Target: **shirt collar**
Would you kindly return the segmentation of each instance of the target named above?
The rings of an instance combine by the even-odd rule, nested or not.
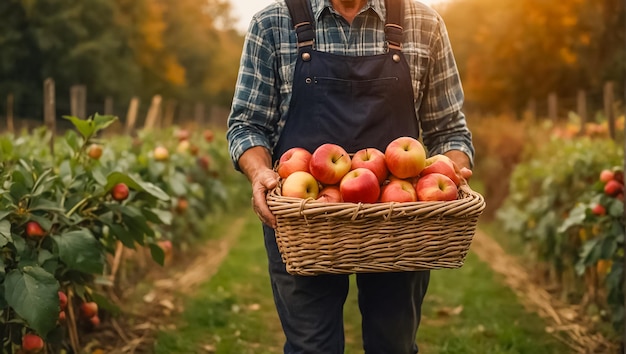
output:
[[[325,9],[331,7],[331,0],[311,0],[311,4],[314,16],[316,21],[319,21],[320,17]],[[381,21],[385,21],[385,5],[384,7],[385,0],[368,0],[365,9],[369,9],[370,8],[380,17]]]

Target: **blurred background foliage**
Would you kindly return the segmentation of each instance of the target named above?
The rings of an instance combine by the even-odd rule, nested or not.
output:
[[[133,95],[147,101],[156,94],[183,102],[202,102],[214,106],[228,107],[233,93],[244,33],[233,27],[232,0],[2,0],[0,7],[0,114],[4,114],[7,94],[14,94],[16,116],[35,118],[42,116],[40,105],[43,79],[50,77],[56,80],[58,101],[65,101],[70,85],[81,84],[88,88],[89,102],[100,104],[108,95],[124,107]],[[623,0],[450,0],[434,5],[446,22],[467,95],[466,111],[478,114],[514,113],[518,118],[531,100],[538,100],[540,107],[549,93],[556,92],[561,97],[575,99],[577,91],[583,89],[588,92],[589,107],[602,107],[602,85],[609,80],[618,82],[616,96],[622,98],[626,59]]]

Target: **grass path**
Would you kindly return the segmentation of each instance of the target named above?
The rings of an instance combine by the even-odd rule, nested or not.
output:
[[[249,213],[238,239],[216,273],[209,281],[198,286],[193,294],[180,294],[185,300],[185,309],[174,330],[160,332],[155,345],[155,353],[192,353],[251,354],[282,353],[281,347],[284,340],[274,308],[266,267],[266,261],[260,226],[253,214]],[[505,285],[501,276],[495,273],[471,251],[462,269],[434,271],[423,309],[424,314],[418,337],[421,353],[432,354],[515,354],[565,354],[571,351],[545,332],[546,324],[536,315],[525,311],[513,292]],[[346,354],[362,353],[360,342],[360,320],[356,298],[355,286],[352,286],[345,308],[346,328]]]

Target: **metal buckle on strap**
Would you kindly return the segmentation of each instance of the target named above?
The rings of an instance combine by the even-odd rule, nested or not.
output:
[[[403,31],[403,27],[399,25],[391,23],[385,25],[385,33],[387,34],[388,48],[390,49],[401,50],[402,48],[402,44],[401,42],[395,41],[390,39],[390,34],[397,39],[401,40],[402,33]]]
[[[297,45],[298,48],[310,46],[313,47],[313,46],[315,42],[314,40],[310,40],[308,41],[298,42]]]

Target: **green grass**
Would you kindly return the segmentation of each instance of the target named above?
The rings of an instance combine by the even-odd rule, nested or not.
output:
[[[250,212],[247,224],[234,247],[216,275],[193,294],[187,294],[186,309],[173,331],[164,331],[159,334],[154,353],[206,353],[207,345],[219,354],[253,354],[282,353],[283,336],[274,307],[266,268],[267,264],[260,225]],[[518,302],[513,292],[502,283],[501,279],[474,255],[470,253],[462,269],[433,271],[429,290],[423,308],[424,316],[418,335],[418,342],[422,353],[431,354],[510,354],[517,353],[548,354],[569,353],[568,349],[559,343],[545,332],[545,325],[539,317],[526,311]],[[346,354],[362,353],[360,333],[360,321],[353,276],[352,285],[345,308],[346,328]],[[463,306],[459,314],[451,314],[446,310]]]

